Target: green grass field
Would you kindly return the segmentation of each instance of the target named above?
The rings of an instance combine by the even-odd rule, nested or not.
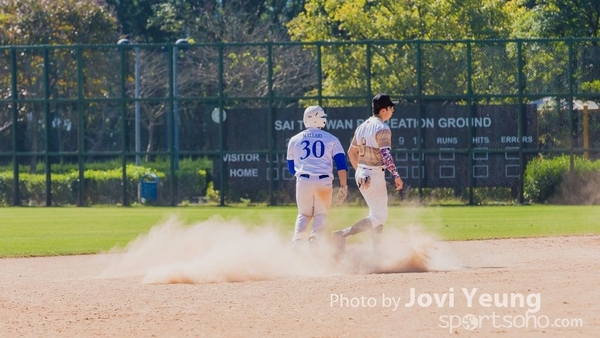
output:
[[[90,254],[106,251],[114,247],[122,247],[132,240],[174,215],[188,225],[219,215],[226,220],[236,219],[250,227],[265,226],[274,226],[284,235],[291,235],[296,214],[296,207],[214,207],[200,206],[172,208],[136,207],[129,208],[109,207],[77,208],[46,208],[42,207],[0,208],[0,257],[13,257],[82,254]],[[446,240],[467,240],[499,238],[569,235],[600,234],[600,206],[495,206],[417,207],[409,206],[391,207],[387,227],[420,226]],[[351,224],[367,214],[367,207],[335,207],[330,214],[329,221],[330,229],[339,229]]]

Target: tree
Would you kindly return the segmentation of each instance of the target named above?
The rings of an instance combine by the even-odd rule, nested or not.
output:
[[[299,45],[280,45],[276,42],[288,42],[289,38],[285,30],[267,21],[257,21],[254,15],[240,11],[235,15],[225,15],[235,12],[235,7],[225,6],[217,17],[211,17],[205,12],[195,13],[198,20],[204,22],[204,27],[196,26],[189,32],[194,41],[201,41],[203,35],[210,34],[210,41],[248,43],[247,45],[239,44],[224,47],[219,52],[220,44],[202,44],[189,50],[190,59],[195,68],[192,72],[202,85],[197,87],[199,95],[218,95],[219,73],[214,71],[219,63],[219,53],[222,53],[224,74],[223,78],[224,94],[229,97],[266,97],[269,93],[269,79],[277,96],[295,96],[302,95],[309,90],[316,87],[316,58]],[[273,66],[272,79],[268,78],[268,66]],[[273,48],[272,52],[271,65],[269,65],[269,48]],[[269,47],[270,41],[275,43]]]
[[[569,92],[568,88],[570,80],[569,69],[574,69],[575,91],[584,94],[579,98],[586,99],[597,99],[600,91],[600,68],[597,55],[598,42],[594,40],[578,40],[569,45],[563,42],[530,43],[526,45],[525,53],[528,57],[528,66],[531,71],[527,75],[529,86],[549,86],[550,93],[560,87],[565,92]],[[594,0],[513,0],[508,3],[513,23],[510,36],[520,38],[596,38],[600,36],[600,1]],[[572,51],[572,57],[568,58],[570,47]]]
[[[132,2],[106,0],[116,12],[122,26],[122,34],[135,43],[173,43],[181,38],[187,38],[190,44],[181,54],[178,60],[180,71],[176,82],[180,96],[213,97],[221,95],[221,88],[225,97],[268,97],[270,84],[276,96],[299,96],[316,87],[316,61],[313,55],[298,46],[275,46],[271,62],[274,67],[271,80],[268,76],[268,41],[290,41],[287,31],[283,25],[303,8],[304,0],[277,1],[273,0],[143,0]],[[163,97],[169,92],[163,77],[168,73],[161,56],[153,56],[152,47],[141,46],[140,50],[141,98]],[[166,120],[160,117],[169,111],[166,105],[147,102],[142,102],[141,107],[149,135],[148,151],[162,143],[161,134],[156,135],[154,130]],[[179,115],[182,120],[191,122],[182,126],[198,124],[198,112],[205,108],[201,102],[179,102]],[[265,102],[257,101],[228,100],[227,105],[263,106]],[[242,45],[222,47],[221,43],[266,43],[262,46]],[[128,95],[133,97],[133,78],[128,75]],[[219,61],[223,59],[223,75],[221,80],[218,70]],[[291,101],[277,101],[276,105],[290,105]]]
[[[119,30],[122,36],[126,37],[131,40],[140,43],[149,43],[167,41],[167,37],[163,37],[164,33],[160,31],[159,27],[155,27],[148,25],[148,21],[154,14],[153,6],[161,3],[161,0],[142,0],[134,1],[112,0],[106,0],[107,5],[113,10],[118,21],[119,26]]]
[[[167,1],[158,6],[151,23],[160,25],[169,37],[188,37],[190,44],[180,48],[177,55],[178,73],[176,83],[180,97],[197,97],[209,99],[223,95],[226,106],[264,107],[266,100],[243,100],[248,97],[267,98],[271,95],[279,97],[299,97],[317,86],[316,58],[300,45],[279,44],[270,42],[290,42],[286,30],[268,20],[257,20],[255,15],[246,12],[233,2],[228,2],[211,11],[204,7],[187,10],[183,3],[178,6],[172,1]],[[168,105],[152,99],[168,96],[168,58],[173,56],[158,50],[155,45],[141,45],[140,49],[140,85],[142,122],[148,129],[148,142],[146,150],[152,151],[166,143],[162,137],[165,133],[158,132],[167,120]],[[214,103],[181,100],[178,106],[182,142],[186,141],[186,126],[200,126],[203,122],[200,118],[202,110],[214,108]],[[190,145],[183,144],[182,149],[200,149],[204,146],[195,135],[189,135]],[[286,100],[278,99],[272,103],[277,107],[296,103],[297,99]],[[128,96],[132,97],[135,89],[132,76],[128,76]],[[223,71],[222,78],[219,72],[221,61]],[[270,79],[269,68],[273,67]],[[224,42],[235,42],[235,44],[224,44]]]
[[[253,18],[250,22],[252,25],[245,28],[253,29],[253,25],[261,26],[267,23],[275,30],[284,29],[284,24],[297,15],[303,8],[304,0],[291,0],[287,1],[269,0],[147,0],[132,1],[107,0],[108,5],[113,8],[121,25],[122,34],[133,41],[148,43],[169,43],[183,37],[190,37],[192,32],[196,32],[195,39],[200,42],[219,42],[218,36],[211,34],[215,20],[226,21],[228,17],[249,16]]]
[[[116,21],[101,1],[91,0],[0,0],[0,45],[13,45],[16,53],[18,99],[67,98],[77,97],[77,48],[29,48],[28,45],[53,45],[114,43],[116,36]],[[44,107],[42,103],[20,103],[18,108],[19,120],[23,125],[18,128],[28,135],[25,140],[29,151],[38,151],[44,146],[61,147],[61,135],[74,137],[75,131],[69,121],[76,121],[76,103],[52,104],[51,108],[50,126],[43,118]],[[101,88],[107,75],[112,73],[101,67],[105,62],[102,55],[89,50],[83,50],[82,55],[83,62],[91,66],[84,69],[87,93],[106,92],[107,88]],[[10,100],[13,94],[11,83],[11,67],[7,66],[0,69],[0,98]],[[53,128],[54,140],[44,140],[40,138],[41,128]],[[2,65],[11,65],[9,50],[4,50]],[[12,132],[5,121],[0,121],[6,137]],[[32,157],[31,165],[33,170],[38,159]],[[44,79],[44,69],[48,73],[47,83]],[[10,102],[8,111],[13,109]],[[8,116],[0,116],[3,120]]]
[[[505,0],[489,0],[482,2],[478,0],[444,1],[432,1],[422,0],[380,1],[354,0],[342,2],[333,0],[308,0],[304,12],[287,24],[291,39],[305,42],[320,41],[346,42],[372,40],[369,44],[339,44],[325,47],[322,61],[327,87],[323,89],[326,95],[366,95],[373,91],[383,91],[411,95],[416,94],[418,81],[415,77],[418,49],[421,48],[421,56],[425,62],[421,64],[423,76],[421,86],[424,93],[465,94],[467,90],[465,68],[466,44],[420,43],[415,41],[507,38],[509,16],[504,9]],[[367,76],[371,77],[371,88],[367,88]],[[371,65],[368,70],[367,55],[371,56]]]
[[[439,39],[446,40],[470,38],[474,39],[501,38],[508,36],[507,23],[508,18],[503,9],[505,1],[499,0],[487,0],[482,2],[478,0],[442,1],[413,0],[385,1],[352,0],[344,2],[333,0],[307,0],[305,7],[305,11],[301,13],[287,25],[291,36],[296,40],[307,41],[319,41],[394,40],[412,40],[417,39],[430,40]]]
[[[116,22],[102,0],[0,0],[0,33],[0,44],[7,45],[78,44],[89,44],[106,43],[115,36],[116,28]]]
[[[600,2],[596,0],[511,0],[508,5],[512,8],[510,12],[513,19],[512,36],[526,38],[558,38],[581,37],[598,37],[600,32]]]

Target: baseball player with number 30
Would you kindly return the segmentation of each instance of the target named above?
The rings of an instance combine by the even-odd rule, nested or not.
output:
[[[356,128],[348,153],[349,159],[356,172],[355,177],[357,185],[369,208],[369,213],[367,217],[360,220],[352,226],[345,229],[333,232],[333,237],[340,251],[344,248],[346,237],[373,229],[372,237],[374,246],[379,243],[381,233],[388,216],[388,199],[385,173],[386,169],[393,175],[396,190],[402,189],[403,184],[394,162],[391,152],[391,130],[385,122],[389,120],[393,114],[395,105],[387,94],[379,93],[372,100],[372,116]]]
[[[321,106],[310,106],[304,110],[303,122],[306,129],[292,137],[288,143],[287,152],[288,169],[292,175],[296,176],[296,201],[298,210],[293,239],[294,247],[300,244],[307,239],[307,228],[312,218],[312,228],[308,239],[310,243],[315,243],[325,226],[332,199],[333,187],[333,163],[335,162],[340,182],[340,188],[337,194],[338,203],[343,202],[347,195],[347,172],[348,168],[344,150],[338,138],[323,130],[326,124],[327,116]]]

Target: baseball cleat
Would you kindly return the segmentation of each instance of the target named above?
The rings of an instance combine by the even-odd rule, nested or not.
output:
[[[292,242],[292,250],[296,252],[300,250],[303,245],[303,241],[301,239],[297,239]]]
[[[309,239],[309,245],[311,248],[315,248],[318,247],[318,238],[315,236],[310,236]]]

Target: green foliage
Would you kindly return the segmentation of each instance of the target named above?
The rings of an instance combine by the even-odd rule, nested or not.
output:
[[[560,103],[557,103],[555,99],[540,106],[538,110],[538,119],[537,119],[539,135],[538,137],[540,146],[545,149],[560,148],[566,149],[570,147],[571,136],[570,133],[570,123],[568,110],[560,106]]]
[[[117,40],[117,22],[102,1],[90,0],[2,0],[0,4],[0,46],[31,45],[35,48],[15,48],[15,57],[16,88],[11,84],[12,63],[7,49],[0,54],[0,99],[10,98],[16,94],[20,100],[35,100],[45,96],[55,98],[72,98],[78,95],[78,79],[81,75],[86,83],[82,83],[85,97],[111,97],[111,83],[116,83],[118,79],[116,49],[111,49],[109,53],[98,53],[98,49],[91,48],[59,47],[48,49],[46,55],[39,45],[114,44]],[[37,102],[17,102],[18,116],[16,122],[20,132],[17,142],[20,151],[37,151],[43,149],[47,140],[42,140],[42,123],[35,123],[44,120],[44,104]],[[79,120],[77,116],[77,103],[52,103],[52,112],[57,118],[53,123],[52,138],[60,139],[65,146],[60,150],[69,151],[78,143],[73,138],[76,133],[67,132],[77,123],[69,124]],[[96,112],[93,107],[99,107],[100,103],[87,103],[85,110],[91,113],[86,116],[89,135],[94,135],[94,126],[107,127],[101,122],[111,119]],[[0,127],[0,131],[4,130],[0,144],[6,144],[6,140],[10,140],[13,132],[9,118],[5,115]],[[2,111],[9,112],[14,105],[10,104]]]
[[[29,174],[25,173],[19,175],[19,188],[21,199],[28,205],[44,205],[46,180],[44,174]],[[52,176],[51,192],[54,201],[60,201],[60,204],[67,203],[74,203],[72,192],[72,184],[78,180],[75,174],[56,174]],[[2,171],[0,174],[0,205],[9,205],[14,194],[13,185],[13,175],[12,171]]]
[[[512,193],[511,189],[506,187],[482,187],[478,188],[473,188],[473,204],[477,205],[504,204],[515,204],[516,200]],[[467,188],[463,193],[463,199],[469,200],[469,192]]]
[[[380,91],[405,95],[462,95],[467,93],[467,73],[465,69],[467,51],[466,44],[418,43],[414,41],[475,39],[488,41],[471,45],[472,87],[477,93],[496,94],[514,94],[525,84],[524,90],[531,93],[569,92],[569,52],[565,43],[533,43],[519,44],[526,82],[517,84],[517,44],[498,43],[494,40],[512,37],[524,38],[585,36],[598,37],[598,20],[600,8],[588,0],[576,3],[553,0],[540,3],[522,0],[503,1],[499,0],[475,1],[393,1],[375,2],[363,0],[342,1],[332,0],[307,0],[304,12],[288,23],[288,31],[293,40],[305,42],[324,41],[360,41],[365,40],[394,41],[390,43],[372,43],[367,49],[363,44],[324,46],[322,54],[324,85],[320,93],[329,96],[359,96]],[[575,69],[577,82],[584,84],[585,90],[593,93],[590,85],[597,77],[597,72],[584,69]],[[573,57],[583,64],[595,65],[597,57],[583,53],[588,43],[582,42],[573,47],[576,53]],[[421,68],[422,93],[417,93],[415,70]],[[316,88],[308,94],[317,95]],[[371,88],[366,80],[370,76]],[[370,65],[366,59],[371,54]]]
[[[574,157],[573,166],[573,171],[571,172],[570,156],[563,155],[548,159],[541,157],[534,159],[528,163],[525,171],[524,184],[524,197],[531,202],[540,203],[579,204],[596,204],[599,202],[597,194],[597,185],[600,181],[600,160],[595,161],[591,161],[578,156]]]
[[[569,172],[569,156],[559,156],[552,159],[545,159],[542,157],[536,158],[529,162],[526,168],[524,178],[524,197],[532,202],[538,203],[547,201],[554,193],[557,186]]]
[[[509,2],[513,16],[512,35],[516,37],[534,38],[591,37],[597,37],[600,32],[598,22],[600,15],[600,6],[597,0],[582,0],[578,1],[560,0],[530,1],[532,0],[513,0]]]
[[[200,169],[207,170],[212,170],[213,165],[212,160],[206,157],[198,158],[194,159],[188,157],[179,159],[179,170],[196,170]],[[122,159],[116,158],[111,160],[86,163],[84,165],[86,169],[101,171],[106,171],[122,167]],[[142,167],[151,169],[157,171],[168,173],[170,172],[170,159],[162,157],[157,157],[151,162],[142,162]],[[54,163],[50,165],[52,173],[67,173],[78,170],[78,163]],[[31,173],[41,174],[45,173],[45,162],[38,162]],[[30,166],[20,165],[19,168],[19,172],[29,172],[31,168]],[[11,171],[13,164],[11,163],[6,166],[0,167],[0,171]]]
[[[292,39],[304,42],[323,41],[348,41],[377,40],[381,42],[369,44],[354,44],[327,46],[323,47],[322,58],[324,81],[323,95],[339,96],[360,95],[379,91],[391,93],[417,94],[417,80],[414,73],[418,63],[417,54],[422,56],[422,90],[428,94],[464,94],[468,91],[465,84],[467,76],[464,66],[466,60],[466,44],[416,44],[414,40],[488,39],[506,38],[508,34],[509,15],[504,9],[504,1],[490,0],[483,7],[480,1],[470,0],[454,4],[444,1],[387,1],[382,3],[359,0],[341,2],[334,0],[308,0],[304,11],[288,24],[288,30]],[[497,65],[491,75],[483,74],[485,85],[489,85],[488,79],[493,77],[504,78],[504,72]],[[500,48],[495,58],[504,59],[506,52]],[[479,68],[482,72],[490,68],[482,64]],[[371,76],[371,89],[366,79]],[[368,67],[367,55],[372,56]]]
[[[117,33],[117,21],[106,8],[101,1],[89,0],[2,0],[0,6],[0,45],[75,44],[114,43]]]
[[[85,185],[85,205],[110,204],[119,204],[123,201],[122,166],[115,162],[91,164],[84,172]],[[208,181],[208,171],[212,166],[209,160],[203,159],[195,161],[189,159],[180,161],[180,168],[175,173],[177,185],[177,195],[175,199],[178,202],[189,201],[195,197],[205,195]],[[138,191],[140,179],[151,172],[159,178],[158,189],[158,204],[168,204],[170,200],[170,187],[173,183],[167,164],[158,162],[147,166],[136,166],[131,164],[126,166],[126,178],[129,201],[133,202],[138,200]],[[52,166],[51,185],[52,201],[53,205],[72,205],[77,203],[79,184],[78,172],[73,164],[63,165]],[[25,205],[45,205],[45,195],[46,179],[43,166],[38,166],[36,173],[19,173],[19,185],[21,200]],[[10,205],[14,194],[13,185],[13,173],[11,169],[4,167],[4,171],[0,171],[0,205]]]
[[[486,0],[484,6],[480,0],[467,0],[456,3],[445,1],[429,1],[425,0],[409,1],[405,0],[377,2],[362,0],[341,1],[335,0],[306,0],[305,11],[301,13],[288,24],[289,33],[294,39],[302,41],[335,41],[372,39],[377,40],[390,40],[439,39],[445,40],[466,38],[485,39],[507,37],[508,13],[503,9],[506,1],[496,0]]]
[[[581,90],[585,92],[594,93],[597,95],[597,93],[600,93],[600,80],[597,79],[582,83],[581,88]]]
[[[401,191],[402,199],[396,198],[397,194],[393,192],[389,199],[391,205],[403,205],[417,203],[420,205],[435,206],[453,206],[466,205],[469,200],[469,189],[458,190],[453,188],[422,188],[422,198],[420,197],[418,188],[408,188]],[[515,199],[510,188],[502,187],[473,187],[473,205],[508,205],[515,204]]]
[[[212,182],[208,182],[206,193],[206,197],[208,202],[215,203],[220,203],[220,196],[219,191],[214,189],[214,182],[210,181]]]
[[[205,1],[189,0],[144,0],[134,1],[106,0],[107,4],[113,9],[120,22],[124,35],[138,42],[159,43],[166,43],[173,42],[180,38],[189,37],[200,42],[222,42],[230,39],[221,39],[225,36],[235,36],[224,31],[252,32],[261,24],[272,24],[272,30],[283,30],[283,24],[298,14],[303,8],[304,0],[289,0],[285,1],[271,0],[243,0],[229,1],[209,0]],[[246,21],[245,28],[230,23]]]

